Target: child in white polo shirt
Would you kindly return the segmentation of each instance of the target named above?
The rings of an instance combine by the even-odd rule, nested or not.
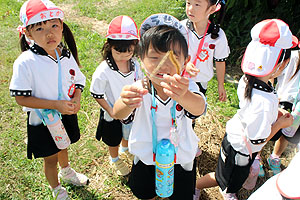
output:
[[[201,92],[205,95],[207,88],[207,84],[212,78],[214,74],[213,66],[215,62],[218,85],[219,101],[226,101],[226,92],[224,86],[225,62],[230,52],[226,36],[224,32],[220,27],[221,20],[222,20],[225,13],[225,0],[186,0],[186,13],[188,18],[180,22],[188,29],[188,36],[189,54],[191,57],[191,61],[195,67],[190,67],[193,65],[188,65],[187,70],[193,77],[199,87]],[[218,11],[220,12],[219,17],[220,21],[216,23],[209,20],[210,15]]]
[[[121,93],[121,97],[114,105],[114,113],[117,118],[123,119],[127,117],[133,121],[132,128],[129,139],[129,150],[135,157],[131,173],[129,179],[129,186],[136,197],[140,199],[154,199],[157,195],[155,189],[155,172],[156,144],[163,139],[168,138],[177,149],[174,171],[174,193],[168,198],[173,199],[192,199],[194,192],[194,187],[196,175],[194,159],[197,151],[197,147],[198,139],[192,128],[192,120],[205,112],[206,102],[204,96],[199,90],[196,84],[185,77],[180,76],[189,60],[187,43],[185,38],[186,30],[177,19],[167,14],[156,14],[147,18],[141,26],[140,31],[141,36],[138,47],[138,52],[146,78],[135,83],[124,87]],[[170,57],[171,51],[174,52],[175,58]],[[177,63],[175,68],[173,62]]]
[[[279,129],[290,126],[293,121],[293,117],[287,113],[278,118],[278,98],[269,80],[278,76],[288,63],[290,58],[290,48],[294,46],[297,39],[293,36],[287,24],[280,20],[276,19],[265,20],[257,24],[252,28],[251,33],[252,40],[247,47],[241,67],[245,75],[240,79],[237,92],[240,101],[239,104],[240,108],[230,121],[226,123],[226,133],[223,140],[215,173],[210,173],[197,180],[197,194],[201,189],[219,185],[222,194],[225,199],[237,199],[236,194],[247,178],[249,174],[250,168],[257,154],[263,147],[275,134]]]
[[[277,77],[276,89],[279,99],[280,103],[280,107],[285,110],[291,112],[293,107],[295,103],[299,102],[299,93],[300,77],[299,73],[300,65],[300,56],[299,58],[300,50],[295,50],[291,52],[291,58],[289,63],[281,75]],[[272,153],[267,160],[270,167],[274,175],[279,173],[281,170],[280,166],[281,164],[280,156],[283,153],[289,142],[293,144],[298,144],[300,140],[300,128],[298,128],[295,133],[292,137],[285,135],[282,130],[279,130],[270,141],[276,141],[274,148]],[[265,175],[261,164],[260,172],[260,176]],[[295,101],[296,97],[298,99]]]
[[[137,26],[133,19],[127,16],[119,16],[114,18],[109,25],[107,39],[102,49],[103,60],[94,73],[90,87],[90,91],[92,95],[101,107],[100,112],[100,117],[96,134],[97,140],[102,140],[108,147],[112,166],[119,176],[125,176],[130,172],[128,167],[119,156],[119,146],[121,142],[120,154],[121,153],[132,161],[133,157],[128,150],[128,139],[131,125],[122,125],[120,121],[115,118],[112,112],[112,108],[115,102],[120,96],[123,86],[134,83],[135,80],[139,79],[140,74],[139,65],[136,58],[134,58],[135,47],[138,42]]]
[[[59,149],[51,135],[47,127],[43,125],[39,115],[40,112],[50,109],[54,112],[60,112],[62,115],[62,122],[69,138],[72,144],[76,142],[80,139],[80,131],[78,126],[77,115],[80,108],[80,103],[81,93],[85,85],[85,77],[79,69],[80,64],[78,59],[76,43],[70,29],[63,21],[64,12],[48,0],[29,0],[24,3],[20,11],[20,19],[24,25],[18,28],[20,32],[20,43],[22,54],[15,60],[13,68],[13,73],[10,85],[11,96],[15,97],[17,104],[24,106],[24,110],[28,113],[27,128],[28,139],[27,146],[27,156],[30,160],[33,154],[35,158],[43,157],[44,161],[44,169],[47,180],[51,187],[53,192],[53,196],[57,199],[69,199],[66,189],[61,186],[58,177],[63,181],[76,185],[81,186],[88,184],[88,179],[85,175],[78,173],[69,166],[68,152],[67,148],[63,149]],[[57,162],[61,168],[59,175],[57,171]],[[54,139],[59,141],[59,136]],[[65,44],[62,43],[64,38]]]

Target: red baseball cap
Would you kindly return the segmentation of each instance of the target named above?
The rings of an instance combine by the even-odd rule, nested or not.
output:
[[[139,39],[138,35],[138,31],[137,26],[135,22],[131,17],[127,16],[119,16],[117,17],[116,17],[111,21],[109,25],[108,30],[106,37],[114,40],[130,40]]]
[[[274,68],[277,66],[281,53],[283,49],[289,49],[297,46],[298,40],[292,33],[286,23],[279,19],[269,19],[258,23],[251,29],[251,33],[252,41],[248,45],[245,52],[241,66],[243,73],[258,77],[262,77],[267,75],[273,72]]]
[[[48,0],[27,0],[22,6],[20,10],[20,19],[23,24],[24,28],[25,27],[29,25],[48,20],[58,18],[63,19],[64,15],[63,11],[56,6],[55,4]]]

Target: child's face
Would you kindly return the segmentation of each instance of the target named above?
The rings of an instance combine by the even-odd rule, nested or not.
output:
[[[168,57],[165,62],[162,65],[157,72],[155,69],[159,64],[166,54],[165,52],[159,52],[154,49],[151,43],[150,43],[148,51],[142,60],[142,67],[144,67],[146,72],[148,73],[148,77],[151,74],[153,75],[149,77],[151,81],[159,85],[159,84],[163,79],[163,75],[166,74],[172,76],[177,72],[176,68]],[[180,45],[175,45],[172,49],[174,53],[174,56],[177,60],[179,64],[182,68],[181,67],[181,71],[186,63],[186,60],[179,46]],[[155,74],[151,73],[155,70]]]
[[[42,22],[40,25],[36,25],[30,29],[25,32],[27,37],[32,40],[41,47],[50,55],[55,55],[54,51],[60,43],[62,39],[63,24],[62,23],[59,19],[53,19],[51,20],[45,22],[47,23]]]
[[[186,13],[189,19],[194,23],[199,22],[205,20],[207,20],[210,14],[211,14],[215,11],[216,7],[215,5],[209,6],[210,5],[208,1],[210,0],[186,0]]]
[[[112,56],[115,62],[117,63],[126,62],[131,58],[132,58],[134,50],[134,45],[131,45],[130,50],[131,51],[124,52],[120,52],[115,50],[114,47],[112,47],[111,52],[112,52]]]
[[[274,71],[271,76],[270,79],[272,79],[278,77],[280,74],[281,76],[282,71],[285,69],[288,64],[290,60],[291,59],[287,59],[282,62],[278,64],[277,65],[274,70]]]

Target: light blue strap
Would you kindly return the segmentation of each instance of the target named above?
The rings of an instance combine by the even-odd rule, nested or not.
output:
[[[155,123],[156,119],[156,117],[155,113],[157,110],[157,106],[154,94],[154,88],[152,84],[151,83],[152,95],[152,103],[151,108],[152,124],[152,137],[153,151],[154,155],[156,153],[157,137],[157,131]]]
[[[172,125],[176,130],[177,128],[176,113],[176,102],[177,101],[173,100],[173,105],[170,110],[172,118]],[[178,149],[178,144],[175,148],[175,153],[177,153]]]
[[[39,109],[34,109],[36,113],[41,120],[46,127],[46,124],[42,115]]]
[[[63,95],[62,88],[62,81],[61,68],[61,64],[59,55],[57,51],[56,52],[56,48],[55,50],[56,56],[58,64],[58,100],[61,100],[62,98],[62,93]]]

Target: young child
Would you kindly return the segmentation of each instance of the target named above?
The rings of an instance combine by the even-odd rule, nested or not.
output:
[[[299,181],[300,177],[299,169],[300,167],[300,153],[298,152],[293,158],[288,166],[285,170],[269,179],[248,198],[248,200],[263,200],[268,199],[277,200],[296,199],[300,199]]]
[[[118,175],[124,176],[129,173],[129,168],[119,157],[119,146],[121,142],[121,152],[133,161],[133,156],[128,151],[128,139],[131,125],[122,125],[120,120],[116,120],[112,112],[112,108],[115,102],[120,96],[123,86],[134,83],[134,81],[138,79],[138,74],[139,64],[135,58],[133,58],[135,48],[138,42],[137,26],[133,19],[127,16],[118,16],[111,21],[108,30],[107,39],[102,49],[103,61],[97,68],[93,75],[90,91],[92,95],[101,107],[100,112],[100,118],[96,134],[96,138],[103,141],[109,148],[109,152],[112,166],[116,171]]]
[[[196,194],[199,194],[200,189],[219,185],[222,194],[225,199],[237,199],[236,194],[248,177],[250,168],[257,154],[279,129],[290,126],[293,122],[293,118],[289,113],[285,114],[277,119],[278,113],[278,99],[274,90],[268,80],[274,78],[278,75],[277,71],[283,70],[289,61],[290,56],[289,49],[294,45],[293,40],[294,38],[287,24],[280,20],[276,19],[269,19],[256,24],[251,31],[252,40],[247,47],[241,66],[245,75],[240,79],[237,92],[240,102],[239,104],[240,108],[230,121],[226,123],[226,133],[223,140],[215,173],[211,173],[204,176],[197,180],[197,189]],[[199,199],[199,195],[195,195],[195,199]]]
[[[78,173],[69,166],[68,149],[58,149],[47,127],[43,125],[35,109],[55,109],[62,114],[62,122],[68,135],[72,143],[78,142],[80,135],[77,118],[77,113],[80,108],[80,103],[81,93],[85,85],[85,77],[81,72],[79,68],[80,64],[78,58],[76,44],[70,28],[63,22],[64,12],[48,0],[29,0],[24,3],[20,11],[20,16],[23,26],[19,28],[21,37],[20,42],[22,53],[16,60],[13,67],[13,73],[10,85],[11,96],[15,97],[16,101],[19,105],[24,106],[24,110],[28,113],[27,126],[28,141],[27,146],[27,156],[30,160],[33,154],[35,158],[44,158],[44,171],[48,182],[52,189],[53,196],[57,199],[69,199],[66,189],[59,183],[58,176],[63,181],[79,186],[88,185],[88,179],[85,175]],[[61,168],[59,175],[57,169],[57,162]]]
[[[281,109],[286,112],[291,111],[296,97],[298,102],[300,97],[298,95],[299,91],[300,75],[299,77],[300,61],[299,56],[300,52],[299,50],[295,50],[291,52],[291,58],[289,63],[280,76],[277,77],[277,81],[276,90],[279,98],[280,104]],[[283,134],[282,130],[278,131],[270,141],[276,141],[272,154],[268,157],[268,163],[274,175],[279,173],[281,170],[280,166],[281,164],[280,157],[282,153],[283,153],[289,142],[293,144],[298,144],[300,140],[300,130],[299,127],[293,137],[289,137]],[[261,164],[261,176],[264,176],[264,172]]]
[[[177,148],[176,161],[174,169],[174,191],[170,199],[192,199],[194,192],[194,188],[196,176],[194,159],[197,151],[197,147],[198,139],[191,126],[192,120],[203,113],[206,107],[206,102],[203,94],[198,89],[197,85],[193,82],[189,82],[188,78],[180,76],[189,60],[187,42],[185,39],[186,30],[177,19],[167,14],[156,14],[147,18],[142,24],[140,30],[140,39],[138,47],[138,54],[142,63],[142,67],[147,77],[133,84],[125,86],[122,90],[121,97],[115,104],[113,109],[116,118],[124,119],[129,116],[133,123],[129,139],[129,150],[135,157],[131,172],[129,179],[129,186],[136,197],[140,199],[154,199],[157,195],[155,189],[155,144],[165,138],[170,138],[172,134],[176,134],[178,141],[171,139],[171,142],[176,143]],[[170,51],[174,52],[179,68],[175,68],[169,56]],[[169,130],[175,130],[175,133]]]
[[[196,82],[199,87],[201,92],[205,95],[207,88],[207,84],[212,78],[214,74],[213,66],[215,62],[218,85],[219,101],[226,101],[226,92],[224,86],[225,62],[230,52],[226,36],[224,32],[219,25],[220,24],[225,12],[225,1],[215,0],[186,0],[186,14],[189,18],[180,22],[188,29],[188,36],[189,54],[191,57],[191,61],[195,67],[190,67],[193,65],[187,65],[187,70]],[[221,8],[219,17],[220,21],[216,23],[209,21],[209,16],[219,10]]]

